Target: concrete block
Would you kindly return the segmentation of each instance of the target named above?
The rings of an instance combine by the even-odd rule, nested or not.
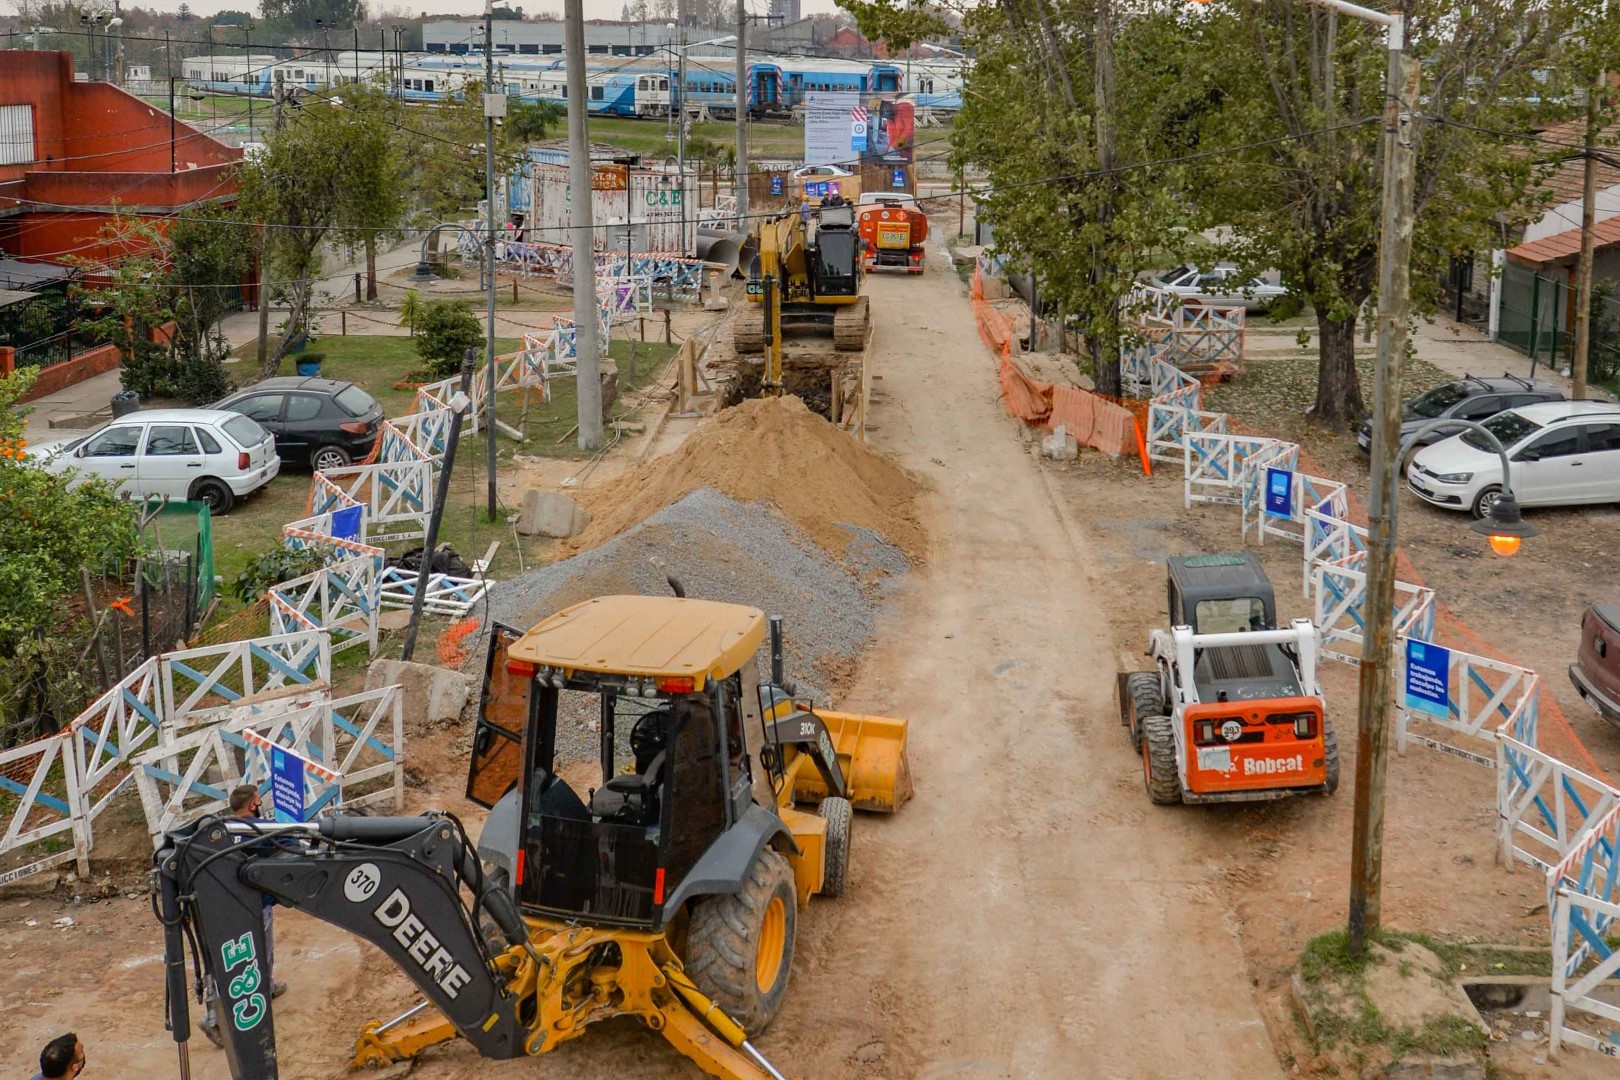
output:
[[[1058,425],[1053,432],[1041,441],[1041,452],[1043,456],[1056,461],[1072,461],[1078,458],[1078,442],[1069,435],[1063,425]]]
[[[524,535],[566,538],[579,534],[591,522],[590,514],[569,497],[558,492],[530,488],[524,495],[523,505],[516,524],[517,531]]]
[[[395,684],[402,686],[403,719],[407,729],[417,730],[458,722],[469,699],[475,689],[473,678],[456,670],[400,660],[380,659],[371,664],[367,672],[366,689],[372,689]]]

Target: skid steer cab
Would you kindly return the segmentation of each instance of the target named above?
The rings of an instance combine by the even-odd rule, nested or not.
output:
[[[1339,782],[1338,749],[1316,677],[1318,632],[1310,620],[1298,619],[1285,628],[1276,627],[1274,591],[1256,557],[1247,553],[1179,557],[1168,560],[1168,607],[1172,627],[1151,631],[1148,650],[1156,670],[1123,673],[1117,678],[1121,717],[1143,762],[1144,783],[1153,802],[1161,804],[1255,801],[1334,792]]]

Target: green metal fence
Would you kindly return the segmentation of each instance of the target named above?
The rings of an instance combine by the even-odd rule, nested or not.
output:
[[[1503,267],[1497,339],[1525,353],[1534,360],[1567,372],[1573,359],[1574,329],[1570,322],[1572,304],[1569,286],[1562,276],[1555,277],[1509,263]],[[1612,384],[1620,379],[1620,282],[1605,278],[1594,283],[1591,307],[1591,342],[1588,365],[1588,381],[1597,384]]]
[[[1509,262],[1502,268],[1501,295],[1497,336],[1499,340],[1525,353],[1536,361],[1552,364],[1555,358],[1561,358],[1560,366],[1567,363],[1569,339],[1573,329],[1567,326],[1568,285],[1560,279],[1538,273]]]

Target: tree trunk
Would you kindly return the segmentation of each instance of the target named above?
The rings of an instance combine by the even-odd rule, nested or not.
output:
[[[377,301],[378,295],[376,253],[376,241],[375,234],[368,234],[365,244],[366,254],[366,286],[365,293],[367,301]]]
[[[1356,321],[1354,315],[1335,319],[1319,311],[1317,318],[1319,338],[1319,364],[1317,398],[1309,412],[1310,416],[1338,431],[1345,431],[1358,424],[1365,418],[1367,411],[1356,373],[1354,352]]]

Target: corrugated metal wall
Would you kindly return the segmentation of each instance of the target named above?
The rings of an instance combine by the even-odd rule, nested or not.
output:
[[[609,226],[628,222],[645,227],[647,250],[692,256],[696,249],[696,175],[690,168],[683,178],[672,172],[646,171],[621,167],[597,167],[592,203],[596,249],[609,247]],[[567,167],[536,163],[532,166],[529,240],[557,244],[568,244],[571,221],[568,205],[569,183]]]
[[[0,165],[11,165],[31,163],[36,160],[33,105],[23,104],[0,106]]]

